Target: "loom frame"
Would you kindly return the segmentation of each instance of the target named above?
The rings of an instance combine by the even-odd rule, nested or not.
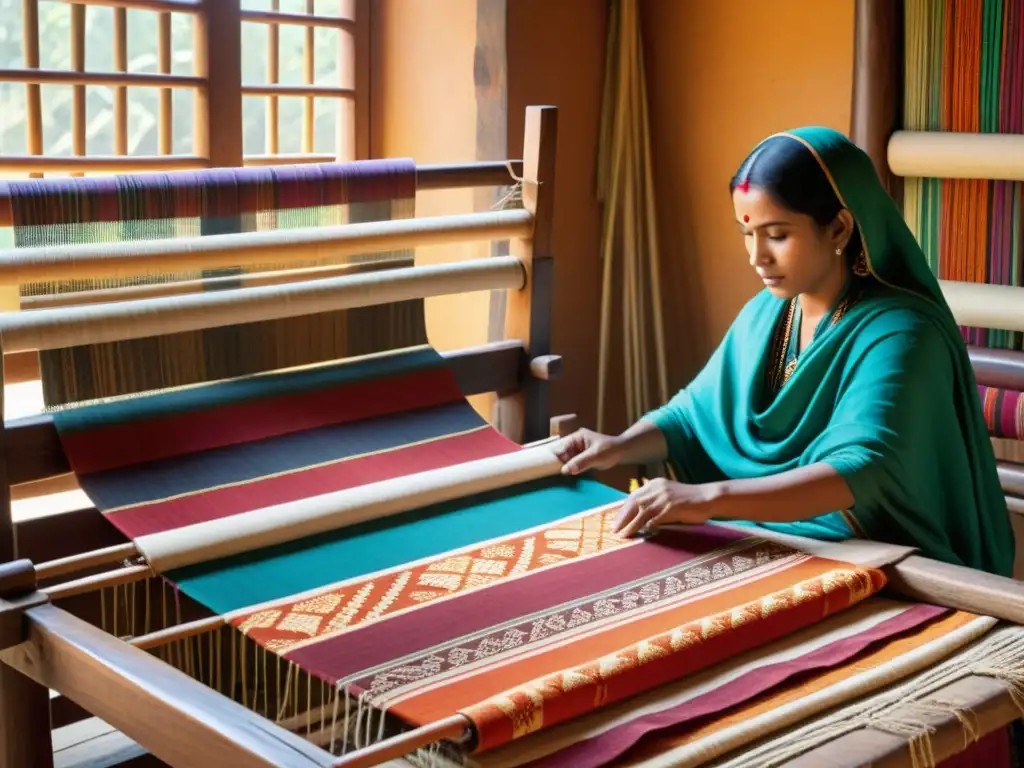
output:
[[[342,761],[306,745],[299,737],[214,692],[198,682],[51,603],[31,561],[16,561],[0,566],[0,662],[0,768],[10,765],[47,765],[52,758],[50,705],[44,685],[62,692],[67,699],[104,712],[100,715],[161,758],[190,765],[211,764],[296,765],[358,765],[365,754]],[[547,383],[558,375],[561,359],[550,353],[550,330],[537,316],[550,308],[552,184],[536,184],[524,201],[538,217],[532,244],[519,240],[512,251],[525,262],[530,289],[509,302],[505,341],[455,353],[448,357],[466,393],[498,392],[495,424],[504,431],[538,434],[546,414]],[[1024,585],[911,556],[887,572],[896,590],[906,596],[984,612],[1024,624]],[[13,547],[13,527],[10,523],[10,490],[65,476],[68,471],[52,422],[44,416],[10,422],[0,434],[7,526]],[[866,732],[849,735],[800,757],[792,765],[834,765],[838,746],[847,766],[863,764],[866,753],[879,765],[907,765],[905,740],[884,733]],[[984,733],[1013,720],[1016,711],[1002,682],[974,676],[944,690],[944,697],[971,706]],[[1024,384],[1024,359],[997,350],[971,350],[971,358],[980,382]],[[936,754],[940,758],[963,748],[956,720],[937,723]],[[543,168],[554,170],[554,140],[547,156],[537,151],[535,165],[524,150],[524,177],[544,181]],[[528,111],[527,142],[551,132],[556,113],[545,111],[532,124]],[[1024,489],[1024,473],[1002,463],[999,470],[1006,490]],[[452,723],[438,723],[430,738],[458,735]],[[550,419],[551,432],[566,430],[572,419]],[[197,764],[192,745],[204,745],[203,761]],[[858,2],[858,35],[864,11],[871,3]],[[83,528],[88,510],[74,517]],[[28,734],[28,738],[10,739],[10,733]],[[543,210],[548,229],[539,226]],[[18,698],[19,707],[4,706]]]
[[[47,493],[73,480],[51,421],[46,415],[9,421],[0,432],[0,563],[0,682],[0,766],[52,765],[51,727],[58,721],[70,722],[95,713],[135,737],[155,755],[194,766],[194,744],[214,744],[218,753],[208,764],[279,765],[287,757],[306,753],[303,764],[329,766],[334,757],[239,705],[221,711],[222,696],[134,647],[111,637],[68,610],[54,606],[37,586],[32,560],[15,561],[18,537],[10,513],[11,487],[29,488],[28,494]],[[417,189],[435,189],[522,184],[523,208],[532,226],[515,231],[510,250],[525,274],[525,286],[508,292],[505,313],[506,338],[476,347],[445,353],[465,395],[494,393],[494,425],[517,442],[564,434],[575,428],[575,414],[549,417],[548,387],[561,373],[561,357],[550,353],[557,108],[527,107],[523,160],[417,167]],[[49,559],[62,547],[86,553],[96,534],[107,536],[114,532],[95,509],[60,514],[36,522],[33,540],[44,536],[52,540],[42,552],[32,545],[37,560]],[[3,379],[32,379],[34,351],[4,356]],[[10,222],[10,199],[6,186],[0,183],[0,225]],[[47,687],[57,690],[66,710],[60,718],[50,704]],[[127,716],[118,694],[140,703]],[[55,525],[67,526],[67,536],[53,542],[52,531]],[[154,724],[167,735],[147,738]]]

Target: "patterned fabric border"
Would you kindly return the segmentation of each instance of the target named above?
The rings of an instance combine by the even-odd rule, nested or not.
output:
[[[471,550],[446,554],[413,567],[396,569],[304,596],[299,599],[268,606],[233,617],[231,623],[262,646],[280,654],[337,635],[356,627],[443,598],[467,592],[529,572],[539,570],[612,549],[635,545],[612,533],[617,511],[616,507],[564,520],[528,535],[505,538]]]

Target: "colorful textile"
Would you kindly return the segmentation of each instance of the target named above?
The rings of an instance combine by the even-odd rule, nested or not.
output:
[[[846,538],[852,535],[916,547],[927,557],[1006,575],[1013,573],[1014,540],[971,365],[961,334],[921,250],[864,152],[836,131],[811,126],[768,139],[800,142],[815,155],[860,230],[870,273],[861,283],[862,296],[836,323],[822,328],[777,396],[769,392],[769,357],[775,330],[784,319],[785,302],[764,289],[744,307],[702,372],[667,404],[647,417],[666,434],[670,461],[679,478],[694,483],[767,476],[819,462],[830,463],[846,481],[855,499],[853,508],[794,523],[763,524],[765,528],[816,538]]]
[[[952,612],[944,608],[871,596],[857,605],[753,651],[741,654],[702,672],[666,684],[648,692],[474,758],[478,768],[544,767],[562,765],[586,768],[620,763],[625,755],[647,754],[645,747],[655,740],[667,752],[676,745],[708,743],[707,737],[699,735],[706,728],[713,734],[720,721],[724,730],[735,712],[771,694],[850,664],[900,638],[919,632]],[[716,754],[705,754],[708,761]]]
[[[488,425],[465,400],[450,368],[436,350],[421,348],[345,362],[325,364],[80,407],[54,413],[54,421],[64,449],[84,491],[113,525],[133,539],[330,492],[516,451],[520,448]],[[593,482],[559,477],[408,512],[383,521],[374,521],[166,574],[185,592],[220,613],[298,593],[498,535],[522,530],[618,500],[623,494]]]
[[[616,548],[635,546],[640,542],[623,539],[612,532],[618,506],[608,508],[584,513],[531,530],[482,542],[364,576],[280,601],[247,608],[231,617],[231,623],[261,646],[279,653],[295,650],[339,635],[358,625],[407,611],[427,603]]]
[[[612,547],[501,576],[468,590],[459,588],[461,573],[450,580],[453,593],[352,624],[335,625],[314,639],[295,644],[282,655],[301,668],[359,697],[361,705],[381,709],[413,725],[424,725],[462,711],[476,725],[476,749],[483,751],[696,671],[814,623],[873,595],[885,584],[882,572],[804,555],[780,545],[713,525],[681,531],[664,531],[653,539]],[[259,643],[283,637],[279,630],[269,637],[252,632],[265,619],[252,613],[241,620]],[[442,568],[468,570],[473,559],[450,559]],[[323,593],[307,597],[304,614],[321,604]],[[353,583],[340,592],[351,596],[367,586]],[[390,575],[380,582],[380,591],[396,582]],[[322,604],[335,609],[338,601],[325,599]],[[279,619],[276,613],[266,615],[265,624]],[[609,526],[612,512],[605,512],[603,523]]]
[[[1024,6],[1016,0],[979,3],[957,3],[952,0],[907,0],[905,12],[905,68],[903,104],[904,126],[907,130],[994,133],[1023,133],[1024,127]],[[908,224],[918,238],[934,273],[944,279],[1024,286],[1024,253],[1021,246],[1024,187],[1020,182],[961,179],[908,178],[904,180],[903,207]],[[974,344],[1021,349],[1024,336],[1018,332],[964,328],[964,337]]]
[[[409,218],[414,214],[416,174],[412,160],[378,160],[303,166],[207,170],[108,177],[32,180],[9,183],[16,247],[48,246],[190,237]],[[103,344],[48,351],[40,354],[44,400],[50,406],[185,385],[427,343],[422,300]],[[223,279],[208,284],[207,291],[243,287],[245,274],[349,262],[378,262],[380,267],[412,264],[412,252],[399,251],[282,263],[272,257],[269,263],[226,269],[137,275],[124,279],[80,279],[22,286],[23,294],[53,294],[144,284],[237,276],[239,280],[225,285]]]
[[[1018,391],[1001,389],[979,385],[978,388],[989,433],[994,437],[1020,440],[1024,439],[1024,393]]]
[[[797,675],[745,702],[709,718],[652,734],[629,750],[619,764],[636,768],[663,768],[696,765],[764,739],[798,723],[813,722],[814,717],[825,711],[842,712],[842,705],[893,685],[945,659],[950,659],[984,634],[995,623],[966,612],[951,611],[870,645],[861,652],[837,665]],[[774,655],[782,643],[766,648],[758,657],[745,660],[759,665]],[[828,633],[830,623],[824,622],[805,634]],[[849,617],[842,614],[834,626],[842,632]],[[485,768],[502,768],[520,763],[487,764]],[[805,647],[813,654],[818,643],[812,639]],[[721,684],[718,678],[707,682],[714,689]],[[739,765],[744,765],[743,751],[734,761]],[[679,696],[686,695],[686,686],[680,686]],[[828,735],[821,735],[822,744],[828,741]]]

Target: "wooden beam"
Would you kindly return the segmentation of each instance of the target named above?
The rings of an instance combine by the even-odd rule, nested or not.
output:
[[[213,167],[240,167],[243,163],[241,13],[239,1],[201,0],[201,12],[196,15],[193,27],[194,53],[194,74],[206,81],[206,86],[195,91],[193,154],[207,158]]]
[[[332,764],[332,756],[154,657],[119,640],[53,606],[45,605],[28,610],[29,630],[27,643],[0,653],[1,661],[42,685],[60,692],[138,742],[141,746],[168,764],[200,768],[242,765],[246,766],[326,768]],[[17,768],[38,764],[24,761]]]
[[[9,421],[6,425],[5,465],[10,484],[24,483],[66,473],[70,470],[51,416],[46,413]],[[507,395],[518,390],[526,364],[523,342],[516,340],[509,340],[443,353],[466,396],[491,392]]]
[[[553,245],[556,155],[557,143],[557,109],[553,107],[533,106],[527,109],[524,139],[522,190],[523,208],[534,217],[533,237],[513,239],[511,246],[512,253],[520,259],[527,271],[527,288],[507,295],[505,337],[525,340],[527,354],[532,358],[549,354],[553,290]],[[495,405],[493,424],[507,436],[519,443],[533,442],[549,435],[549,388],[547,382],[536,378],[526,380],[521,391],[498,399]]]
[[[519,176],[522,172],[522,160],[486,161],[455,164],[435,164],[416,166],[416,190],[427,190],[508,186],[514,183],[513,174]],[[167,156],[124,158],[91,156],[82,158],[68,157],[57,158],[31,157],[24,159],[27,168],[43,170],[58,168],[62,170],[72,166],[81,172],[103,169],[128,171],[134,163],[144,167],[149,163],[170,166],[172,174],[174,163],[187,164],[189,168],[209,167],[212,161],[200,156]],[[9,186],[0,180],[0,227],[14,226]],[[265,166],[294,164],[294,158],[287,156],[272,158],[251,155],[247,164]],[[134,174],[124,179],[128,185],[145,185],[147,176]],[[10,155],[0,159],[0,170],[13,162]],[[243,178],[238,184],[240,191],[244,191],[250,183]],[[322,157],[314,156],[306,162],[321,161]],[[98,164],[95,168],[87,164],[94,162]],[[205,151],[205,144],[199,147]]]
[[[887,149],[890,136],[900,127],[903,86],[903,0],[855,0],[855,14],[854,69],[850,139],[869,155],[883,184],[896,200],[902,200],[902,181],[890,172],[887,157]]]

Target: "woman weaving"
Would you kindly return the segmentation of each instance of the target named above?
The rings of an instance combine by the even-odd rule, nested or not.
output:
[[[880,183],[868,156],[839,133],[823,128],[806,128],[766,139],[746,158],[730,185],[736,220],[764,289],[745,305],[703,370],[669,402],[616,437],[580,430],[557,448],[566,473],[667,460],[681,483],[658,479],[631,494],[618,518],[618,530],[628,536],[657,524],[729,521],[820,539],[868,538],[913,546],[928,557],[1010,576],[1014,555],[1013,536],[966,348],[956,323],[912,233]]]

